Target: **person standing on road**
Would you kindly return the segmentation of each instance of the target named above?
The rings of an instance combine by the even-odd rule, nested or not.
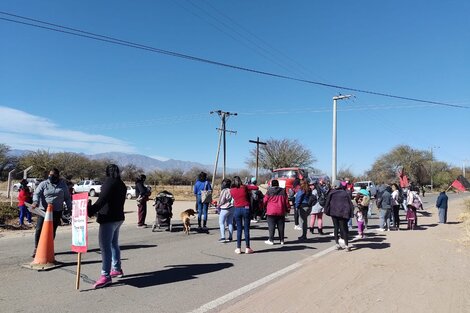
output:
[[[201,172],[198,176],[198,178],[194,186],[194,193],[196,197],[196,201],[198,217],[198,230],[201,231],[201,218],[203,223],[203,228],[206,229],[207,225],[208,209],[209,203],[203,203],[201,196],[201,191],[206,190],[212,190],[212,187],[210,183],[207,179],[207,175],[205,172]]]
[[[26,217],[28,226],[31,226],[32,222],[32,218],[31,213],[27,208],[25,202],[30,204],[31,200],[31,192],[28,186],[28,182],[25,178],[20,182],[20,186],[18,196],[19,218],[19,224],[20,226],[24,226],[24,218]]]
[[[438,197],[436,202],[436,206],[438,209],[439,219],[439,223],[444,225],[447,221],[448,198],[446,194],[446,190],[444,188],[440,193]]]
[[[396,230],[400,230],[400,221],[399,216],[400,204],[401,200],[399,187],[396,183],[392,183],[392,195],[391,193],[392,200],[392,205],[393,215],[394,227]]]
[[[254,252],[250,246],[250,211],[249,192],[252,190],[258,190],[258,187],[254,185],[243,185],[240,177],[235,175],[230,191],[231,195],[234,201],[234,217],[236,221],[237,233],[237,247],[234,253],[241,254],[241,247],[242,229],[244,230],[245,240],[246,246],[245,253],[250,254]]]
[[[362,212],[362,216],[364,225],[364,229],[366,229],[368,225],[368,215],[370,200],[370,194],[368,190],[367,189],[367,185],[363,184],[361,184],[360,189],[355,198],[355,200],[358,206],[358,209]]]
[[[145,228],[148,226],[145,222],[147,211],[147,202],[149,199],[150,193],[148,189],[144,184],[146,179],[146,175],[142,174],[141,174],[137,180],[136,179],[135,189],[137,205],[138,209],[138,220],[137,227],[140,228]]]
[[[311,208],[308,203],[311,196],[312,196],[312,192],[309,185],[307,178],[303,178],[301,182],[299,191],[296,193],[295,200],[295,208],[298,210],[300,218],[302,222],[302,235],[298,239],[302,241],[307,239],[307,226],[308,220],[307,222],[308,217],[311,212]]]
[[[301,230],[301,228],[299,224],[299,212],[295,206],[295,198],[296,194],[300,189],[300,184],[301,182],[299,178],[295,178],[293,182],[292,189],[288,190],[288,196],[291,203],[292,201],[292,205],[294,208],[294,229],[297,230]]]
[[[274,238],[275,228],[277,227],[279,235],[280,243],[282,246],[284,243],[285,215],[289,208],[289,203],[287,195],[284,188],[279,187],[279,180],[271,180],[271,187],[269,187],[265,196],[263,199],[263,204],[266,209],[266,215],[269,231],[269,239],[265,243],[269,245],[274,245]]]
[[[347,252],[348,251],[352,250],[348,244],[349,231],[348,230],[348,220],[354,216],[354,207],[350,196],[348,192],[342,188],[341,182],[338,180],[333,181],[333,188],[328,192],[325,208],[325,214],[331,217],[333,222],[334,228],[334,236],[336,244],[336,249],[339,250],[343,248],[339,243],[339,236],[338,232],[340,232],[345,245],[344,248]]]
[[[310,220],[310,233],[314,235],[314,227],[316,220],[317,222],[318,233],[323,236],[323,218],[322,220],[324,208],[321,206],[320,201],[323,191],[317,182],[313,181],[312,180],[311,187],[313,188],[312,192],[312,196],[316,197],[316,202],[313,206],[311,211]]]
[[[217,206],[219,210],[219,219],[220,237],[219,242],[224,243],[232,241],[233,237],[233,216],[234,212],[233,201],[232,197],[230,193],[231,179],[223,179],[221,186],[221,191],[218,202]],[[229,235],[228,240],[225,236],[225,226],[227,223]]]
[[[34,191],[33,198],[32,209],[38,207],[45,212],[49,203],[53,206],[53,234],[55,238],[57,228],[61,223],[61,218],[64,207],[64,201],[68,210],[72,210],[72,204],[71,197],[66,184],[65,180],[61,179],[59,170],[57,168],[53,168],[49,173],[48,179],[41,182]],[[42,216],[38,216],[37,220],[35,236],[35,248],[32,257],[34,257],[36,253],[36,249],[39,242],[43,224],[45,218]]]
[[[123,277],[123,273],[121,265],[120,249],[119,244],[119,230],[125,219],[124,210],[124,205],[127,191],[127,187],[121,179],[118,166],[114,164],[109,164],[106,169],[106,179],[102,186],[100,195],[96,202],[92,205],[88,207],[88,216],[91,217],[97,213],[97,221],[100,225],[98,238],[102,260],[102,266],[101,275],[94,285],[95,289],[104,287],[112,283],[112,277]]]
[[[390,229],[390,223],[392,207],[392,201],[391,190],[390,186],[386,186],[384,190],[380,199],[380,218],[379,231],[389,231]]]

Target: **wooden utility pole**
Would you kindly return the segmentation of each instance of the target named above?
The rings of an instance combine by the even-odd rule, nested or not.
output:
[[[267,145],[267,143],[263,142],[260,141],[259,138],[258,136],[256,141],[252,140],[249,140],[250,143],[255,143],[257,145],[256,150],[256,173],[255,175],[257,183],[258,181],[258,177],[259,159],[259,146],[262,145]]]

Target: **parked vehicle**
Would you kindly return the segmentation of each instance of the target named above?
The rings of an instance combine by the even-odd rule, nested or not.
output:
[[[26,178],[28,182],[28,187],[33,191],[42,180],[43,179],[35,178]],[[13,191],[17,192],[19,189],[21,185],[20,183],[15,183],[12,188]]]
[[[372,181],[362,181],[358,182],[355,182],[354,185],[354,190],[352,193],[353,197],[355,197],[361,188],[362,185],[366,185],[367,186],[366,188],[369,192],[371,196],[371,197],[375,197],[377,192],[377,189],[375,185]]]
[[[90,195],[89,196],[93,197],[97,195],[101,192],[101,182],[94,180],[82,180],[73,186],[73,193],[81,193],[86,192]]]
[[[296,167],[293,167],[289,168],[284,168],[274,169],[272,173],[271,179],[268,183],[269,187],[271,184],[271,180],[275,179],[279,181],[279,186],[286,189],[286,191],[292,188],[293,187],[293,183],[296,178],[303,179],[304,177],[308,177],[308,175],[307,170]]]
[[[131,199],[136,197],[136,191],[134,187],[132,186],[127,185],[126,188],[127,186],[127,190],[126,197],[127,199]]]

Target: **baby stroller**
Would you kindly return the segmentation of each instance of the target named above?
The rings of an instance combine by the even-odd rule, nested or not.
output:
[[[158,194],[155,198],[153,206],[155,207],[156,215],[156,219],[154,223],[152,229],[152,233],[165,226],[167,231],[171,231],[172,227],[171,223],[171,219],[173,215],[172,212],[172,205],[174,201],[174,197],[173,194],[165,190]]]

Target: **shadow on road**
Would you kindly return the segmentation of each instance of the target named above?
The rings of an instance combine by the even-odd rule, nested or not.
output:
[[[119,280],[119,284],[126,284],[138,288],[142,288],[188,280],[197,279],[197,276],[222,270],[234,266],[233,263],[213,263],[209,264],[193,264],[173,265],[165,266],[169,268],[159,271],[131,274],[126,274],[125,278]]]
[[[130,250],[148,248],[153,248],[158,246],[156,245],[153,244],[149,245],[121,245],[120,248],[121,252],[123,250]],[[76,254],[76,252],[70,251],[67,251],[63,252],[58,252],[54,254],[56,255],[65,255]],[[94,252],[100,252],[100,249],[98,248],[93,248],[95,249],[91,249],[87,250],[87,253]]]
[[[308,249],[317,249],[317,248],[304,245],[274,245],[273,248],[266,249],[262,250],[256,250],[256,254],[272,252],[281,252],[296,251]],[[295,241],[293,242],[288,242],[290,243],[294,243],[299,241]]]

